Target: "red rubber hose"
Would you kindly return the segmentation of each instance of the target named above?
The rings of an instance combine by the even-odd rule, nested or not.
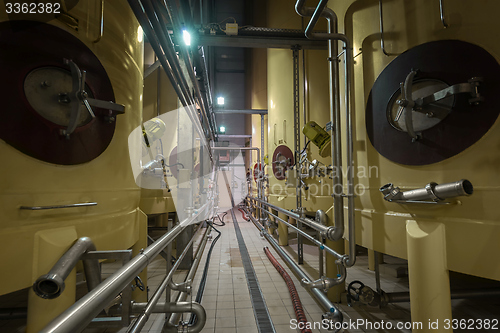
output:
[[[243,209],[239,208],[238,209],[241,213],[244,220],[249,221],[248,217],[245,215],[245,211]]]
[[[312,327],[308,322],[301,303],[298,293],[292,280],[288,273],[285,270],[279,263],[271,253],[267,247],[264,247],[264,250],[267,256],[273,265],[281,275],[285,281],[289,290],[296,317],[299,323],[303,323],[298,327],[303,327],[301,330],[302,333],[313,333],[310,329],[305,327]]]

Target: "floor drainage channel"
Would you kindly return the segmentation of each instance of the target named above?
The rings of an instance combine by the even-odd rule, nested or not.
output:
[[[259,284],[246,246],[238,223],[234,213],[234,209],[231,209],[231,213],[238,243],[239,248],[250,294],[255,317],[258,329],[260,333],[267,333],[276,332],[273,324]]]

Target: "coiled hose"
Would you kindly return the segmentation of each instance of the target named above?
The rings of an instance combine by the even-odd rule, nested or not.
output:
[[[203,273],[198,289],[195,301],[198,303],[201,303],[202,298],[206,283],[208,270],[212,251],[217,241],[221,236],[221,232],[214,227],[213,224],[208,221],[207,222],[211,227],[212,229],[218,233],[218,235],[213,241],[207,254],[207,256]],[[196,315],[192,313],[189,321],[189,325],[192,326],[196,321]]]
[[[297,319],[300,324],[300,327],[304,327],[301,330],[302,333],[313,333],[310,329],[305,327],[310,327],[303,309],[298,293],[292,280],[288,273],[284,269],[275,258],[267,247],[264,247],[264,250],[267,256],[273,265],[281,275],[285,281],[288,287],[295,313]]]

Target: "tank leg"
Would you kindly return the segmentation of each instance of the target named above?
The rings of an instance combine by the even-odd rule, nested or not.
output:
[[[325,251],[326,253],[326,276],[330,278],[336,278],[338,273],[338,269],[335,260],[337,259]],[[335,302],[341,302],[341,295],[345,290],[345,282],[333,287],[328,290],[327,295],[330,301]],[[344,240],[342,239],[338,241],[331,241],[327,240],[325,244],[337,252],[341,254],[345,253],[344,248]]]
[[[452,328],[446,329],[445,320],[452,320],[449,275],[446,262],[446,248],[445,227],[443,224],[432,222],[419,222],[412,220],[408,220],[406,226],[407,236],[411,313],[411,318],[414,323],[422,322],[422,329],[413,330],[413,332],[452,332]]]
[[[378,258],[378,263],[381,264],[383,263],[383,253],[377,252],[373,251],[375,250],[368,249],[368,269],[371,271],[375,271],[375,256],[379,257]]]
[[[139,235],[138,240],[132,247],[132,257],[135,257],[140,251],[144,249],[148,246],[147,241],[147,217],[144,213],[140,212],[138,217],[139,221],[138,220],[139,226]],[[147,268],[146,268],[138,275],[142,281],[144,285],[144,291],[142,291],[137,287],[132,293],[132,299],[137,302],[147,302]]]
[[[172,249],[173,245],[171,242],[167,247],[166,249],[167,253],[167,257],[168,259],[166,263],[166,273],[168,276],[168,274],[172,268],[172,260],[171,262],[172,254]],[[168,219],[168,214],[163,214],[163,215],[167,221],[168,232],[169,231],[173,228],[173,222],[175,219],[175,217],[171,220]],[[170,303],[171,299],[171,290],[168,286],[165,290],[165,301]]]
[[[176,239],[177,243],[176,243],[178,254],[182,253],[191,239],[193,235],[193,225],[189,225],[184,229]],[[189,270],[191,268],[193,260],[193,245],[191,244],[186,255],[179,266],[179,269],[185,269]]]
[[[76,231],[72,226],[67,228],[53,229],[40,231],[35,234],[34,241],[33,282],[41,275],[48,273],[52,267],[70,247],[78,237]],[[39,332],[43,328],[53,319],[65,310],[75,302],[76,292],[76,269],[73,269],[65,281],[65,288],[61,295],[54,299],[44,299],[35,294],[32,288],[30,288],[28,300],[27,333]]]
[[[342,238],[338,241],[331,241],[327,239],[325,243],[326,245],[336,251],[337,253],[342,254],[348,253],[349,249],[348,246],[348,242]],[[336,278],[338,273],[338,269],[335,263],[335,257],[325,251],[326,255],[326,276],[332,278]],[[327,295],[329,299],[333,302],[341,302],[341,294],[345,292],[345,282],[341,284],[333,287],[328,290]],[[334,225],[334,220],[333,215],[329,215],[329,225],[332,226]]]
[[[156,225],[159,227],[167,227],[168,225],[168,213],[164,213],[162,214],[157,216],[156,219]]]
[[[277,228],[274,228],[269,226],[268,228],[267,226],[267,232],[271,235],[273,235],[276,229]],[[268,217],[269,221],[270,223],[271,221],[276,222],[275,219],[271,216]],[[271,213],[275,214],[277,215],[275,210],[274,212],[274,210],[270,209]]]
[[[288,244],[288,226],[281,222],[278,222],[279,246],[287,246]],[[286,221],[288,220],[288,216],[282,213],[278,213],[278,216],[282,219]]]

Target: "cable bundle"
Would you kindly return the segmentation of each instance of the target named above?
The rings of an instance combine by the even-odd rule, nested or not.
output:
[[[208,270],[212,251],[217,241],[221,236],[221,232],[214,227],[213,224],[207,221],[211,228],[218,233],[218,235],[213,241],[207,254],[207,256],[203,273],[198,289],[195,301],[201,304],[201,302],[206,283]],[[189,321],[189,325],[192,326],[196,321],[196,315],[192,314]]]

